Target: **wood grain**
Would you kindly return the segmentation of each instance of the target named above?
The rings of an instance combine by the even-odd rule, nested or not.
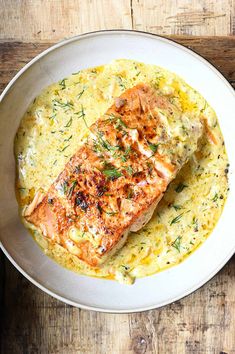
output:
[[[186,46],[197,52],[208,60],[219,69],[235,88],[235,36],[227,37],[198,37],[171,36],[170,38],[181,44]],[[44,43],[40,42],[22,43],[24,42],[0,42],[0,90],[2,90],[19,69],[23,67],[32,58],[53,44],[49,42]]]
[[[142,354],[146,353],[167,354],[235,354],[235,257],[208,283],[196,292],[185,298],[164,308],[143,313],[118,315],[98,313],[80,310],[64,304],[47,295],[33,285],[20,274],[9,262],[4,256],[0,254],[0,353],[7,354],[76,354],[131,353]],[[235,84],[235,37],[213,38],[173,37],[177,42],[187,45],[217,66],[231,83]],[[0,85],[1,91],[16,72],[37,54],[48,47],[50,43],[27,43],[13,42],[7,43],[1,42],[0,47]]]
[[[119,28],[145,30],[159,34],[170,35],[174,34],[179,35],[183,34],[200,36],[205,35],[209,36],[216,35],[230,35],[235,34],[235,4],[234,0],[222,0],[218,1],[208,0],[194,0],[190,1],[186,0],[0,0],[0,39],[27,41],[51,41],[60,40],[64,38],[86,32],[103,29],[110,29]]]
[[[235,354],[235,256],[216,277],[195,293],[167,307],[142,313],[117,315],[91,312],[77,309],[59,302],[36,288],[17,272],[9,262],[5,260],[4,313],[2,317],[1,342],[0,352],[4,354],[39,353],[61,354],[110,353],[133,353],[140,354],[144,353],[205,354],[226,353]]]
[[[173,34],[182,35],[213,36],[220,35],[229,35],[234,34],[234,23],[235,9],[233,0],[212,1],[208,0],[194,0],[190,1],[184,0],[175,0],[171,1],[159,0],[133,0],[132,4],[133,8],[133,25],[135,29],[143,30],[153,32],[158,34],[171,35]]]

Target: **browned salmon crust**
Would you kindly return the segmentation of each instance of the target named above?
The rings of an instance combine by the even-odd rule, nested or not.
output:
[[[157,95],[155,90],[146,84],[139,84],[121,95],[102,117],[90,127],[90,135],[86,142],[69,161],[62,172],[50,188],[46,195],[36,198],[26,211],[25,216],[26,220],[40,229],[45,237],[61,245],[90,265],[95,266],[103,262],[108,254],[117,249],[122,245],[127,234],[132,228],[134,224],[152,205],[156,205],[161,198],[168,185],[188,156],[179,161],[174,158],[174,154],[164,153],[159,153],[159,144],[166,142],[170,144],[165,125],[158,113],[159,109],[167,109],[170,115],[173,110],[172,105],[167,97]],[[80,241],[76,242],[70,238],[70,230],[75,227],[92,235],[94,242],[85,238]]]

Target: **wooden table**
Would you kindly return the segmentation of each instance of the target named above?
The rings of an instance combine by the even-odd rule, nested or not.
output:
[[[143,313],[121,315],[97,313],[90,311],[80,310],[64,304],[45,294],[34,286],[19,273],[1,253],[0,256],[0,353],[6,354],[51,353],[65,354],[90,353],[137,353],[182,354],[187,353],[220,353],[235,354],[235,257],[207,284],[191,295],[164,308]],[[205,57],[215,65],[235,87],[235,64],[234,9],[235,5],[233,0],[217,1],[181,1],[124,0],[76,1],[38,0],[32,1],[0,0],[0,90],[2,90],[19,69],[32,58],[57,40],[86,31],[108,28],[124,28],[146,30],[166,35],[177,34],[173,38],[180,43],[186,45]],[[196,35],[201,37],[194,37],[188,35]]]

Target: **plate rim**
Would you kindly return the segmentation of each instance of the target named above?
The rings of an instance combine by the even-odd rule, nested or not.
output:
[[[173,39],[169,38],[149,32],[124,29],[114,29],[110,30],[101,30],[83,33],[60,41],[47,48],[32,59],[22,68],[16,74],[7,85],[0,96],[0,103],[14,84],[22,74],[36,62],[43,57],[52,51],[67,44],[81,39],[85,37],[94,37],[105,34],[135,34],[145,37],[152,37],[175,46],[190,54],[208,66],[226,85],[234,97],[235,99],[235,92],[232,86],[222,73],[209,61],[191,49],[177,42]],[[20,266],[19,266],[0,241],[0,248],[8,259],[20,273],[41,290],[53,297],[65,303],[81,309],[90,310],[98,312],[111,313],[133,313],[151,310],[165,306],[178,300],[182,299],[200,288],[215,276],[225,265],[233,255],[235,252],[235,247],[229,252],[223,260],[212,272],[182,294],[157,304],[143,307],[138,307],[129,310],[127,309],[121,310],[85,305],[68,299],[51,290],[32,277]]]

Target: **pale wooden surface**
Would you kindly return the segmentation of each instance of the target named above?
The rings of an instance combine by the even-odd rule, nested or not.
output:
[[[119,28],[134,29],[153,32],[158,34],[169,35],[175,34],[182,35],[196,35],[200,36],[229,35],[235,34],[235,0],[139,0],[22,0],[0,0],[0,39],[8,40],[31,41],[54,41],[81,33],[98,30]]]
[[[115,353],[204,354],[235,354],[235,257],[206,285],[190,296],[164,308],[137,314],[119,315],[97,313],[77,309],[62,303],[45,294],[30,283],[0,254],[0,353],[7,354],[47,353],[52,354],[92,354]],[[149,0],[109,0],[92,1],[88,0],[73,1],[41,0],[0,0],[0,92],[23,65],[53,42],[83,32],[100,29],[123,28],[146,30],[161,34],[223,35],[228,37],[212,38],[174,37],[177,41],[190,47],[204,56],[223,72],[230,82],[235,86],[235,45],[234,28],[234,0],[211,1],[161,0],[157,1]]]

